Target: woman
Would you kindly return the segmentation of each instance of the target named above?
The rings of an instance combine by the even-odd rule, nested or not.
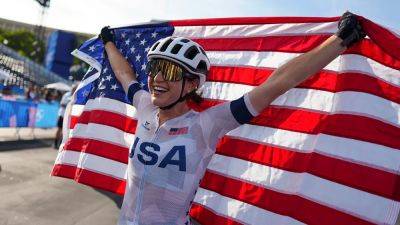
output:
[[[350,13],[345,13],[340,20],[338,32],[313,50],[297,57],[275,70],[269,79],[240,98],[236,100],[218,105],[199,113],[192,110],[186,105],[186,100],[198,101],[198,97],[195,91],[203,85],[210,67],[210,63],[203,49],[196,43],[185,38],[175,37],[169,37],[158,41],[149,49],[147,70],[149,77],[148,83],[150,93],[142,90],[130,65],[117,49],[113,42],[114,37],[112,31],[106,27],[102,29],[101,36],[109,59],[114,72],[137,111],[138,123],[134,143],[131,147],[129,157],[127,180],[127,186],[119,221],[119,225],[136,224],[150,224],[154,225],[177,224],[189,224],[188,212],[201,179],[210,160],[215,151],[217,140],[229,131],[250,120],[270,104],[273,100],[320,70],[339,55],[345,51],[346,47],[360,40],[365,36],[355,16]]]

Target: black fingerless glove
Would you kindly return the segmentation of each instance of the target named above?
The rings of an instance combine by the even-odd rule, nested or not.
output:
[[[362,39],[366,36],[366,34],[363,30],[356,16],[350,12],[346,11],[341,17],[338,24],[338,31],[334,34],[339,37],[344,41],[341,44],[342,46],[349,47]]]
[[[115,38],[114,31],[112,28],[111,30],[109,26],[105,26],[107,27],[103,27],[99,36],[99,39],[100,37],[104,45],[108,42],[110,42],[115,43]]]

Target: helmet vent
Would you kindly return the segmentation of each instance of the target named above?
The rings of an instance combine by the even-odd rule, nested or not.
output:
[[[171,53],[173,54],[177,54],[182,47],[182,45],[181,44],[177,44],[172,48]]]
[[[196,55],[200,53],[197,47],[196,46],[192,46],[185,52],[184,56],[189,59],[193,60]]]
[[[198,70],[202,72],[206,72],[208,71],[207,69],[207,65],[205,61],[203,60],[201,60],[198,65],[197,67],[197,71]]]
[[[155,43],[151,50],[152,51],[154,51],[160,43],[161,42],[156,42],[158,43]]]
[[[160,52],[166,52],[164,51],[168,48],[169,44],[174,40],[171,38],[166,41],[165,42],[163,45],[162,47],[161,45]]]
[[[191,40],[185,39],[181,39],[180,42],[187,43]]]

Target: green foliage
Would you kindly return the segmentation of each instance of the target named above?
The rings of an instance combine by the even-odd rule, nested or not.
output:
[[[9,47],[15,50],[20,54],[33,60],[39,63],[42,63],[44,58],[44,53],[45,45],[43,41],[38,40],[33,32],[26,30],[16,30],[12,31],[4,30],[0,29],[0,43],[4,44]]]

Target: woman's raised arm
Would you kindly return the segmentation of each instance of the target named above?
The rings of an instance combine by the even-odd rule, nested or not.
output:
[[[348,12],[346,12],[341,18],[339,22],[339,29],[337,33],[329,38],[316,48],[293,59],[276,69],[269,78],[263,83],[249,92],[249,98],[254,108],[259,112],[260,112],[274,101],[278,97],[290,89],[296,86],[305,80],[310,76],[321,70],[338,56],[345,51],[347,47],[362,39],[365,35],[360,26],[355,15]]]
[[[128,89],[131,82],[136,80],[136,75],[134,71],[128,62],[123,56],[117,48],[114,43],[114,34],[112,30],[108,27],[104,27],[101,31],[100,37],[102,40],[111,65],[113,71],[116,77],[121,84],[125,92],[128,93]]]

